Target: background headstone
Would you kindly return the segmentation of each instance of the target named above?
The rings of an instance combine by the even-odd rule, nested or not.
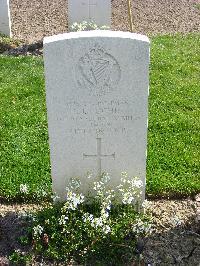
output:
[[[92,21],[99,26],[106,26],[110,27],[111,23],[111,0],[68,0],[68,10],[69,26],[70,26],[75,22],[82,23],[80,22],[85,21],[89,22]]]
[[[146,168],[147,122],[148,92],[149,80],[148,76],[149,60],[149,41],[146,36],[123,32],[101,31],[91,31],[65,34],[44,38],[44,47],[48,120],[53,186],[53,190],[64,199],[66,185],[71,177],[79,177],[83,182],[83,192],[87,191],[89,186],[87,176],[88,174],[93,176],[92,180],[104,172],[109,173],[112,179],[112,187],[120,183],[121,172],[126,172],[132,177],[138,176],[145,184]]]
[[[10,12],[9,5],[9,0],[0,0],[0,33],[2,33],[10,37],[12,37],[11,30]]]

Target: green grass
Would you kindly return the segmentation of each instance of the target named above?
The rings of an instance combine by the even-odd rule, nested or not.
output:
[[[10,198],[17,196],[19,189],[19,185],[25,183],[29,185],[30,189],[30,198],[38,188],[44,187],[50,190],[51,183],[50,178],[50,169],[48,144],[47,125],[45,101],[43,60],[39,58],[27,57],[13,58],[15,57],[0,57],[0,159],[0,196]]]
[[[200,9],[200,3],[194,3],[194,7],[198,9],[199,11]]]
[[[192,195],[200,191],[200,108],[200,34],[183,35],[154,37],[152,41],[151,54],[151,76],[149,110],[148,157],[147,166],[147,194],[153,196],[181,196]],[[37,195],[36,191],[41,187],[50,193],[51,187],[49,155],[45,98],[43,62],[42,58],[28,57],[9,57],[1,56],[0,61],[0,179],[0,197],[14,199],[19,198],[19,185],[26,183],[30,188],[30,199],[36,199]]]
[[[200,191],[200,34],[184,36],[180,36],[172,37],[166,36],[154,38],[152,44],[151,70],[150,102],[149,107],[149,132],[148,137],[147,190],[148,194],[157,195],[187,195],[196,193]]]

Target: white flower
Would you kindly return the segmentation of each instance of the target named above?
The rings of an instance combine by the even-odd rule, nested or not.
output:
[[[67,186],[66,189],[67,192],[73,190],[78,190],[76,189],[80,188],[81,184],[81,181],[77,178],[71,178],[69,184],[68,188]]]
[[[134,179],[133,182],[133,186],[135,186],[137,188],[141,188],[143,186],[143,182],[142,181],[138,179]]]
[[[46,221],[45,219],[45,224],[50,224],[50,220],[48,218]]]
[[[141,199],[142,192],[141,188],[143,185],[142,181],[136,177],[131,179],[132,178],[128,177],[127,173],[122,173],[121,182],[121,184],[117,186],[119,197],[122,198],[122,203],[125,204],[134,204],[140,199]]]
[[[128,173],[126,172],[122,172],[121,175],[123,178],[127,179],[128,177]]]
[[[109,27],[107,26],[99,26],[92,21],[88,22],[87,21],[83,21],[80,23],[76,23],[78,22],[72,23],[74,24],[70,27],[71,31],[77,31],[92,30],[96,30],[100,29],[104,30],[105,29],[109,29]]]
[[[109,211],[111,208],[111,203],[108,203],[106,207],[107,208],[105,209]]]
[[[133,193],[129,192],[130,191],[125,191],[122,196],[122,203],[125,204],[133,204],[135,199],[133,196]]]
[[[172,219],[171,221],[174,226],[180,226],[185,222],[179,218],[179,217],[175,215]]]
[[[35,237],[40,236],[42,234],[43,230],[44,230],[42,226],[38,225],[34,227],[33,228],[33,233]]]
[[[143,221],[139,218],[138,218],[132,228],[134,233],[139,234],[149,234],[152,232],[151,228],[152,230],[152,225],[148,222],[147,221]]]
[[[83,215],[83,221],[86,222],[90,222],[91,223],[92,222],[94,218],[92,214],[86,213]]]
[[[95,218],[95,222],[97,227],[100,226],[100,228],[103,224],[102,218],[101,217],[99,218]]]
[[[103,221],[101,217],[97,218],[94,218],[91,222],[91,226],[96,228],[104,226],[103,225]]]
[[[64,215],[63,214],[59,220],[59,224],[61,225],[65,225],[68,219],[69,219],[68,216]]]
[[[93,177],[93,174],[91,173],[87,175],[87,178],[90,179]]]
[[[125,184],[127,181],[125,178],[121,178],[121,182]]]
[[[107,209],[101,209],[101,216],[103,220],[105,220],[109,217],[109,213]]]
[[[20,184],[20,192],[26,194],[28,193],[28,186],[25,184]]]
[[[101,178],[101,181],[105,184],[109,182],[111,178],[110,177],[108,173],[104,173]]]
[[[103,232],[106,234],[108,234],[111,230],[110,226],[109,225],[105,225],[103,228]]]
[[[53,202],[55,202],[59,200],[61,198],[59,196],[55,195],[54,195],[50,198],[52,198]]]
[[[94,182],[94,187],[92,188],[96,191],[102,190],[102,187],[103,183],[99,182]]]
[[[66,202],[64,206],[64,210],[75,210],[79,204],[83,203],[84,201],[84,195],[82,194],[77,194],[71,191],[68,191],[67,196]]]
[[[39,195],[38,196],[44,197],[48,194],[47,193],[44,189],[45,188],[40,188],[35,192]]]
[[[142,207],[145,209],[149,209],[151,205],[149,201],[148,200],[144,200],[142,204]]]

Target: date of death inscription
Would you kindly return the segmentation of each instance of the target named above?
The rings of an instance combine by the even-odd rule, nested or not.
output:
[[[75,135],[94,134],[97,136],[101,136],[107,133],[119,134],[126,135],[128,131],[132,128],[136,120],[140,119],[141,115],[137,111],[135,108],[136,104],[128,99],[122,100],[99,101],[94,103],[83,101],[66,101],[63,105],[62,112],[57,113],[55,119],[65,125],[66,133]]]

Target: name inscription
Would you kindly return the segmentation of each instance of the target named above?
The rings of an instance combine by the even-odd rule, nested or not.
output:
[[[64,101],[63,111],[61,115],[55,119],[60,122],[65,124],[67,127],[66,133],[70,135],[76,135],[95,134],[96,137],[101,137],[108,133],[113,134],[120,134],[125,135],[129,129],[129,125],[132,129],[132,124],[141,117],[134,108],[135,104],[128,99],[123,99],[121,100],[99,101],[94,103],[83,101]],[[59,102],[56,103],[59,105]]]

